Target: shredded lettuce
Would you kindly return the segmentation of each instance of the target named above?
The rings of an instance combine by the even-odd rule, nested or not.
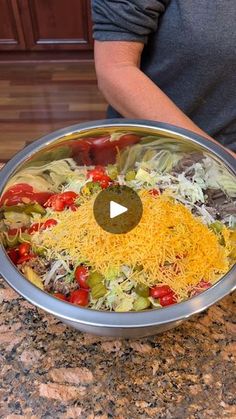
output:
[[[119,278],[120,271],[121,270],[117,267],[110,266],[105,274],[105,279],[109,281],[111,281],[117,278],[118,276]]]
[[[57,192],[60,190],[60,186],[66,182],[73,174],[76,167],[76,164],[73,159],[64,159],[51,162],[42,166],[30,167],[26,168],[15,175],[11,179],[6,186],[5,191],[11,186],[20,183],[26,183],[32,186],[35,190],[44,192],[48,191],[53,192]]]

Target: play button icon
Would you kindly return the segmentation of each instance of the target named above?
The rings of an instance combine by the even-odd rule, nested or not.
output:
[[[132,189],[123,185],[114,185],[100,192],[95,199],[93,210],[96,221],[103,230],[113,234],[124,234],[130,231],[137,226],[142,216],[143,209],[141,200],[138,194]]]
[[[113,201],[111,201],[110,204],[110,217],[111,219],[116,217],[128,211],[128,208]]]

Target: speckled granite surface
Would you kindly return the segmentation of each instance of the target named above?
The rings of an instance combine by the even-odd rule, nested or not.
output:
[[[118,418],[122,419],[151,418],[236,418],[235,393],[235,368],[234,357],[236,349],[233,339],[236,335],[235,296],[228,296],[218,304],[213,306],[206,312],[185,323],[181,326],[162,335],[139,340],[122,341],[81,334],[63,325],[50,315],[36,309],[16,294],[0,279],[0,301],[1,305],[0,332],[0,418],[9,419],[32,418],[82,418],[95,419]]]

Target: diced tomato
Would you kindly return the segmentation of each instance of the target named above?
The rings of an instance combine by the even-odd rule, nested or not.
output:
[[[111,178],[107,175],[103,175],[98,182],[102,188],[102,189],[106,189],[111,183],[112,182]]]
[[[68,301],[67,297],[63,294],[61,293],[54,293],[53,296],[64,301]]]
[[[65,202],[62,202],[64,201],[59,198],[60,194],[56,194],[52,196],[45,204],[46,207],[50,207],[55,211],[60,212],[64,210],[66,206]]]
[[[42,225],[41,223],[34,223],[34,225],[33,223],[29,229],[28,228],[28,233],[31,234],[36,233],[34,232],[38,232]]]
[[[36,255],[30,254],[27,255],[27,254],[23,256],[18,259],[17,264],[18,265],[28,261],[36,257]]]
[[[19,232],[23,232],[22,233],[26,231],[27,229],[27,227],[23,226],[18,229],[16,228],[9,229],[7,232],[8,236],[16,236]]]
[[[116,159],[117,149],[121,150],[127,146],[137,143],[141,139],[138,135],[130,133],[132,134],[125,134],[121,135],[118,139],[114,141],[110,141],[111,139],[111,135],[105,135],[98,137],[94,137],[86,138],[86,142],[90,144],[90,155],[94,163],[98,165],[105,165],[110,163],[114,163]]]
[[[69,208],[73,211],[77,211],[78,208],[79,207],[74,204],[72,204],[67,207]]]
[[[54,211],[58,211],[58,212],[62,211],[67,207],[69,207],[74,204],[75,200],[77,199],[79,195],[72,191],[68,191],[63,193],[53,195],[45,204],[46,207],[51,207]]]
[[[59,212],[63,211],[66,207],[66,203],[64,202],[59,198],[58,197],[52,205],[52,209]]]
[[[151,288],[150,291],[150,296],[156,299],[160,298],[169,294],[173,293],[172,289],[167,285],[156,285],[156,286]]]
[[[213,285],[209,282],[203,281],[205,280],[201,280],[195,287],[193,287],[192,291],[190,293],[191,297],[198,295],[204,291],[212,286]]]
[[[104,174],[105,174],[105,170],[103,166],[96,166],[95,168],[88,171],[87,174],[87,178],[89,178],[93,180],[95,182],[99,181]]]
[[[67,143],[70,148],[71,148],[72,152],[72,156],[78,165],[82,165],[89,166],[93,164],[91,159],[90,152],[91,146],[86,140],[80,139],[82,140],[71,140]]]
[[[10,187],[2,196],[0,202],[0,206],[5,205],[9,206],[14,205],[21,203],[27,203],[27,202],[31,203],[36,202],[42,205],[47,201],[52,194],[49,192],[40,192],[34,191],[32,186],[27,184],[21,183]]]
[[[44,230],[48,228],[49,228],[53,227],[58,224],[58,222],[54,219],[48,219],[47,221],[43,223],[42,228]]]
[[[150,191],[149,189],[149,194],[155,197],[160,196],[160,191],[157,189],[151,189]]]
[[[89,294],[87,290],[83,289],[79,289],[72,292],[69,298],[69,302],[70,302],[77,305],[83,306],[87,306],[88,304]]]
[[[87,174],[87,178],[91,179],[93,182],[97,182],[103,189],[105,189],[109,186],[112,181],[110,177],[107,175],[103,166],[97,166],[93,169],[88,171]]]
[[[9,229],[7,232],[8,235],[16,236],[16,234],[17,234],[19,230],[16,228],[11,228],[13,229]]]
[[[87,285],[87,280],[89,275],[89,271],[87,267],[85,266],[78,266],[75,271],[75,278],[80,287],[81,288],[85,289],[89,289],[90,288],[88,284]]]
[[[23,256],[28,255],[30,251],[31,247],[31,245],[30,244],[26,242],[27,243],[21,243],[19,246],[19,253],[20,257]]]
[[[10,249],[7,252],[8,255],[12,262],[16,265],[19,258],[19,253],[18,249],[12,249],[14,248]]]
[[[78,195],[78,194],[72,191],[68,191],[64,192],[59,195],[61,200],[62,200],[68,204],[68,205],[72,203],[74,203],[75,199],[77,199]]]
[[[132,134],[125,134],[120,137],[118,141],[118,145],[119,149],[121,149],[136,143],[140,141],[140,137],[138,135],[134,134],[130,133]]]
[[[173,291],[172,293],[165,295],[161,297],[160,298],[160,305],[164,307],[165,306],[167,306],[177,303],[177,297],[175,293]]]

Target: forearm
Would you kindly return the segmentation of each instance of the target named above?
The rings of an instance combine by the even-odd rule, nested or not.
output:
[[[131,65],[123,65],[111,68],[111,70],[99,75],[99,86],[107,100],[115,109],[125,117],[132,118],[155,120],[168,123],[185,128],[210,138],[207,134],[203,131],[176,106],[167,96],[164,92],[160,89],[138,68]]]

